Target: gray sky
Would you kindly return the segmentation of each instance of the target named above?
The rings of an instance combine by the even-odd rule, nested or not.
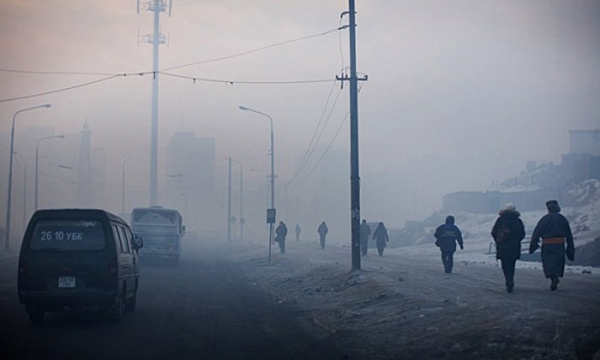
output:
[[[460,190],[483,190],[495,180],[501,180],[520,171],[527,160],[560,162],[560,155],[568,151],[568,130],[600,127],[600,2],[596,0],[468,1],[418,1],[374,0],[357,2],[358,71],[369,76],[359,96],[362,179],[378,173],[391,173],[410,182],[434,186],[442,193]],[[248,167],[266,167],[265,151],[268,147],[268,123],[262,118],[238,111],[237,106],[244,105],[269,113],[275,121],[279,177],[289,180],[316,128],[333,83],[298,85],[253,85],[198,82],[162,76],[160,82],[160,145],[163,149],[173,132],[183,130],[217,138],[218,161],[232,155],[248,162]],[[137,35],[152,32],[152,14],[146,10],[137,15],[135,1],[25,0],[0,0],[0,69],[118,73],[148,71],[152,65],[151,45],[138,43]],[[172,17],[161,16],[161,31],[169,36],[169,46],[161,46],[160,68],[226,56],[337,28],[340,24],[340,13],[348,8],[345,0],[173,0]],[[53,108],[22,116],[18,126],[41,123],[54,126],[57,132],[77,132],[87,117],[94,134],[94,146],[110,147],[108,159],[119,163],[126,153],[149,145],[151,76],[119,78],[79,89],[31,99],[0,103],[0,132],[7,132],[15,110],[49,101]],[[269,81],[331,79],[349,63],[347,31],[341,31],[227,60],[172,70],[179,75],[237,81]],[[28,75],[0,72],[0,100],[52,90],[98,79],[104,76]],[[323,148],[332,140],[348,109],[348,88],[344,87],[321,140]],[[421,189],[424,206],[415,217],[422,217],[442,203],[438,193]],[[392,202],[378,206],[363,197],[363,210],[383,218],[397,206]],[[341,152],[349,146],[349,127],[346,121],[333,146]],[[415,164],[425,157],[446,165],[441,170],[422,170]],[[379,191],[363,181],[363,191],[369,194]],[[139,152],[140,162],[148,163],[143,151]],[[411,174],[424,174],[425,178],[411,178]],[[333,99],[340,89],[333,89]]]

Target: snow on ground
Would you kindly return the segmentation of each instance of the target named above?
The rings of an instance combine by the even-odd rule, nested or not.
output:
[[[271,264],[267,262],[267,244],[246,242],[231,249],[233,259],[241,268],[248,280],[270,292],[282,303],[287,303],[301,310],[310,322],[325,332],[325,337],[348,348],[350,358],[367,359],[600,359],[600,272],[592,268],[592,274],[582,273],[578,267],[568,271],[556,292],[551,292],[539,264],[518,263],[515,292],[511,294],[506,293],[502,273],[493,255],[486,254],[488,240],[468,241],[465,250],[456,252],[454,273],[448,275],[443,272],[439,251],[433,244],[387,249],[381,258],[373,249],[362,259],[362,271],[351,271],[349,244],[332,244],[321,250],[316,241],[288,241],[288,252],[280,255],[274,246]],[[481,232],[489,230],[481,225]]]

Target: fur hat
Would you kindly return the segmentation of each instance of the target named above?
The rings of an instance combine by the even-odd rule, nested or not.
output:
[[[505,204],[502,210],[515,211],[516,211],[516,209],[515,205],[511,203],[506,203],[508,204]]]
[[[546,202],[546,206],[549,212],[560,212],[561,209],[559,205],[557,200],[551,200]]]

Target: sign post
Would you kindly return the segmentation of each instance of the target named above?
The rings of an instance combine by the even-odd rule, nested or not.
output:
[[[273,225],[276,221],[276,209],[272,208],[271,209],[267,209],[267,222],[269,225],[269,248],[268,261],[270,264],[271,260],[271,249],[273,237]]]

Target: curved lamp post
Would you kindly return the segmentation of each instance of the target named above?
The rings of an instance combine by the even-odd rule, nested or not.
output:
[[[66,136],[62,135],[56,135],[52,136],[49,136],[38,139],[36,146],[36,151],[35,160],[36,158],[35,167],[35,181],[34,202],[34,208],[37,212],[38,208],[38,192],[39,186],[38,188],[39,168],[39,145],[41,141],[51,139],[58,138],[62,139]]]
[[[273,212],[275,209],[275,186],[274,163],[274,139],[273,122],[272,118],[268,114],[249,108],[243,106],[239,106],[239,109],[243,111],[249,111],[266,117],[270,120],[271,150],[270,148],[271,162],[271,197],[271,208]],[[269,263],[271,258],[271,246],[273,234],[273,222],[270,222],[270,228],[269,251]]]
[[[10,227],[11,205],[12,179],[13,156],[14,148],[14,140],[15,122],[16,118],[19,113],[40,108],[50,108],[52,104],[45,104],[18,110],[14,115],[12,119],[11,133],[10,150],[9,163],[8,184],[7,207],[5,228],[6,226],[5,235],[5,249],[9,251]]]

